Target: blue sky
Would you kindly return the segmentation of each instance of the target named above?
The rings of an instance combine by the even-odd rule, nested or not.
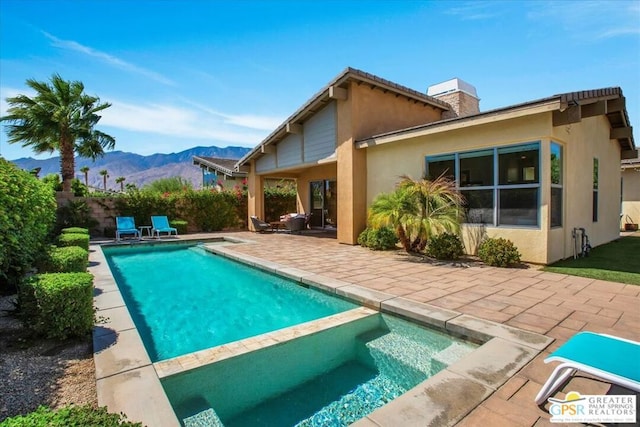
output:
[[[620,86],[625,94],[632,125],[640,127],[640,1],[470,1],[271,1],[134,1],[114,0],[108,1],[0,0],[0,114],[6,114],[6,97],[28,92],[25,79],[47,80],[54,72],[69,80],[82,80],[86,92],[114,105],[105,112],[97,128],[116,137],[116,149],[141,154],[178,152],[194,146],[253,146],[347,66],[354,67],[423,92],[429,85],[458,77],[476,86],[482,111],[571,91]],[[4,128],[0,134],[0,155],[10,160],[34,155],[30,149],[8,144]]]

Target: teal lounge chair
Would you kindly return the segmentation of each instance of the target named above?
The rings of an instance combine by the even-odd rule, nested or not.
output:
[[[134,218],[132,217],[116,217],[116,241],[119,242],[122,235],[130,235],[132,234],[139,239],[141,238],[141,232],[136,228]]]
[[[177,229],[169,226],[169,222],[167,216],[151,216],[152,226],[152,235],[154,235],[158,238],[160,238],[160,233],[168,233],[169,237],[171,234],[173,231],[177,237],[178,234]]]
[[[553,372],[536,397],[535,401],[539,406],[578,370],[637,392],[640,392],[640,343],[608,335],[589,332],[580,332],[572,337],[544,360],[545,363],[556,361],[562,362]]]

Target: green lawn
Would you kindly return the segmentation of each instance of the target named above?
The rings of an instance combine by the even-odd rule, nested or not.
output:
[[[624,237],[604,245],[592,249],[589,256],[584,258],[562,260],[544,268],[547,271],[572,275],[636,285],[640,285],[640,232],[633,235]]]

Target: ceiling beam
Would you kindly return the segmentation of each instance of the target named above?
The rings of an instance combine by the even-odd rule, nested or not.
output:
[[[347,98],[348,93],[346,89],[335,86],[330,86],[329,89],[329,98],[333,99],[342,100],[346,100]]]
[[[623,150],[621,153],[621,158],[622,160],[629,159],[634,159],[638,158],[639,152],[638,154],[638,150]]]
[[[552,122],[553,120],[553,126],[559,126],[574,123],[580,122],[582,117],[581,113],[581,109],[580,105],[571,105],[563,111],[557,110],[553,111]]]
[[[619,128],[612,128],[610,132],[610,139],[630,139],[632,136],[632,127],[621,127]]]
[[[604,115],[607,113],[607,102],[603,100],[594,103],[582,105],[581,108],[581,115],[583,118]]]
[[[612,99],[607,101],[607,113],[619,112],[624,110],[626,107],[626,102],[625,97],[618,97],[620,98]]]
[[[264,154],[273,154],[277,151],[276,150],[275,146],[271,145],[262,145],[260,148],[260,152]]]
[[[303,133],[303,129],[302,125],[295,123],[288,122],[286,125],[286,132],[292,134],[296,134],[300,135]]]

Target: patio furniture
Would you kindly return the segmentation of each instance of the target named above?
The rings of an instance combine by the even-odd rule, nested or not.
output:
[[[168,233],[169,237],[173,231],[177,237],[178,234],[177,229],[173,227],[170,227],[169,222],[167,216],[151,216],[152,226],[152,235],[155,235],[159,240],[160,236],[160,233]]]
[[[589,332],[580,332],[572,337],[544,360],[545,363],[556,361],[562,362],[552,373],[535,398],[535,402],[540,405],[578,370],[584,372],[611,383],[639,392],[640,388],[640,343],[608,335]]]
[[[122,235],[130,235],[132,234],[139,239],[141,239],[141,234],[139,230],[135,227],[135,221],[133,217],[116,217],[116,240],[117,242],[121,241]]]
[[[284,222],[286,229],[292,232],[299,232],[305,229],[306,229],[306,216],[302,215],[290,218],[286,221],[284,221]]]
[[[251,216],[252,226],[253,224],[254,231],[259,232],[263,232],[273,227],[269,224],[261,220],[256,216]]]

